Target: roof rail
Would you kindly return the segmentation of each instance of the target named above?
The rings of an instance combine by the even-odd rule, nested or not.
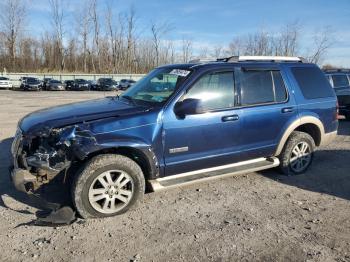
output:
[[[304,58],[300,57],[280,56],[233,56],[226,58],[222,59],[223,62],[224,60],[227,62],[233,62],[252,61],[257,61],[276,62],[298,62],[303,63],[307,62]]]
[[[324,69],[323,71],[326,73],[333,73],[340,72],[349,73],[350,71],[350,69]]]
[[[191,60],[187,63],[198,63],[219,62],[241,62],[245,61],[266,62],[294,62],[305,63],[308,61],[307,60],[301,57],[280,56],[230,56],[232,57],[220,58],[199,58]]]
[[[217,62],[218,59],[214,58],[196,58],[191,60],[187,63],[200,63],[213,62]]]

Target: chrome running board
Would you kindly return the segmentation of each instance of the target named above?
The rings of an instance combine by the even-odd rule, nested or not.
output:
[[[269,158],[261,158],[225,165],[211,168],[203,169],[171,176],[150,180],[149,182],[153,191],[158,191],[170,188],[187,185],[204,181],[221,178],[237,175],[241,174],[254,172],[275,167],[279,165],[280,163],[279,159],[275,157]]]

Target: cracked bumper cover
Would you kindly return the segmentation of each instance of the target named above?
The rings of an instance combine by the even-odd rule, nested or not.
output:
[[[26,186],[27,184],[36,182],[37,178],[28,171],[23,169],[17,168],[10,168],[10,173],[11,179],[16,189],[19,191],[26,193],[28,192],[28,190]]]

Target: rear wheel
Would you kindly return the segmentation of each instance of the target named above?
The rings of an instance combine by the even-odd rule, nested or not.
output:
[[[290,136],[287,142],[284,147],[282,152],[279,157],[280,161],[280,169],[284,174],[289,175],[296,175],[304,173],[308,169],[312,162],[315,148],[315,143],[313,139],[309,134],[302,132],[294,131]]]
[[[126,157],[119,155],[102,155],[92,158],[76,177],[72,189],[72,194],[73,202],[78,212],[83,218],[98,217],[106,217],[121,214],[125,212],[132,207],[136,206],[142,199],[145,189],[145,182],[141,168],[132,160]]]

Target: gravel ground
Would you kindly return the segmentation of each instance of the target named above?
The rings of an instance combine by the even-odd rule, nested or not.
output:
[[[137,209],[117,217],[103,219],[81,220],[69,226],[59,227],[39,227],[28,224],[35,219],[36,210],[25,196],[15,191],[9,180],[7,169],[10,163],[10,158],[8,153],[18,120],[29,112],[50,106],[101,97],[106,94],[97,92],[24,92],[0,91],[0,257],[0,261],[201,261],[350,261],[350,123],[341,121],[337,139],[331,145],[318,149],[312,168],[306,174],[295,177],[281,176],[273,170],[227,178],[157,193],[146,194],[143,204]]]

